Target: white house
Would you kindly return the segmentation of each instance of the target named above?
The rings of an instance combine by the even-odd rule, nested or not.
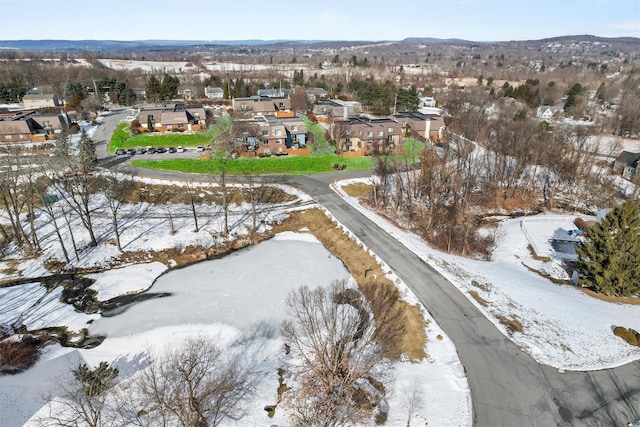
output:
[[[553,119],[562,115],[563,111],[563,106],[541,106],[537,108],[537,112],[536,114],[537,118],[544,120],[549,120]]]
[[[223,89],[219,87],[215,87],[207,86],[205,88],[205,95],[207,98],[214,99],[223,99],[224,93]]]

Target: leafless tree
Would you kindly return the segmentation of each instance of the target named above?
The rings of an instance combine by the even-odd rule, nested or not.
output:
[[[226,418],[239,419],[243,416],[246,399],[251,396],[254,387],[252,372],[231,355],[227,355],[211,341],[200,338],[190,338],[185,341],[182,346],[172,349],[163,357],[155,361],[141,373],[134,385],[136,391],[146,404],[138,410],[146,414],[143,418],[151,425],[177,425],[185,427],[200,427],[217,426]]]
[[[292,424],[296,426],[334,426],[369,421],[384,397],[384,384],[387,365],[380,347],[374,339],[375,325],[367,305],[358,290],[347,287],[345,281],[336,281],[328,288],[310,289],[304,286],[286,297],[290,319],[283,321],[281,329],[283,337],[290,351],[287,365],[294,384],[283,396],[283,401]]]
[[[424,393],[421,386],[418,382],[414,380],[409,387],[402,390],[402,404],[404,408],[407,412],[407,427],[409,427],[412,419],[416,412],[417,412],[424,408]]]
[[[110,398],[118,375],[118,370],[112,367],[106,362],[102,362],[94,370],[82,364],[71,371],[71,376],[60,379],[57,383],[60,389],[59,396],[51,396],[45,397],[49,403],[49,413],[45,416],[39,418],[38,423],[44,427],[75,427],[79,426],[100,427],[106,427],[114,425],[117,418],[117,412],[110,402]]]
[[[197,198],[196,192],[196,188],[192,182],[187,182],[186,185],[187,193],[193,218],[194,220],[195,232],[199,232],[199,227],[197,210],[196,206]],[[171,221],[172,227],[173,229],[173,221]]]
[[[106,199],[106,203],[109,209],[117,247],[119,251],[122,251],[122,247],[120,239],[120,235],[121,233],[119,212],[121,208],[127,201],[131,195],[132,189],[130,182],[119,177],[116,172],[109,171],[104,177],[103,186]]]
[[[5,211],[9,219],[13,238],[19,247],[26,249],[29,254],[36,250],[30,238],[24,228],[22,216],[24,210],[27,203],[27,199],[24,194],[23,181],[22,176],[24,172],[23,156],[16,152],[12,152],[8,155],[3,157],[4,162],[0,167],[0,200]]]

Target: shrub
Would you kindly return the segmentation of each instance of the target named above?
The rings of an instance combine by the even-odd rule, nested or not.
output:
[[[640,338],[640,334],[634,330],[629,328],[629,329],[624,327],[618,326],[614,328],[613,333],[617,336],[623,339],[628,343],[634,346],[640,346],[639,340]]]
[[[0,373],[17,373],[26,370],[36,362],[39,356],[39,348],[35,340],[28,338],[24,338],[23,340],[17,341],[6,339],[4,341],[0,341]]]

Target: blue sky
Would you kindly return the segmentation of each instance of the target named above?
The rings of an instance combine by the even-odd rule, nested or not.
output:
[[[607,37],[629,36],[640,37],[640,0],[341,0],[259,0],[63,0],[0,0],[0,40],[37,39],[52,39],[143,40],[147,39],[194,40],[298,39],[303,40],[400,40],[407,37],[458,38],[477,41],[521,40],[567,35],[588,34]]]

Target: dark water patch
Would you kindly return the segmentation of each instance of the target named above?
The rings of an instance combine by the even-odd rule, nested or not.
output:
[[[100,303],[101,309],[101,315],[104,317],[112,317],[123,313],[135,304],[144,301],[158,298],[162,298],[172,296],[173,294],[169,292],[160,292],[158,293],[144,293],[119,296],[102,303]]]

